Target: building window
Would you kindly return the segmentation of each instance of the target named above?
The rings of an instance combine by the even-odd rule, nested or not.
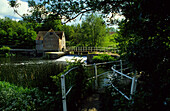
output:
[[[50,35],[53,35],[53,32],[50,32]]]

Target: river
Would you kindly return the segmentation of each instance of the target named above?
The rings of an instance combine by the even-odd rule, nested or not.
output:
[[[51,87],[55,87],[53,84],[52,79],[50,76],[58,75],[59,73],[63,72],[64,69],[66,65],[66,62],[67,60],[72,62],[75,61],[71,59],[78,59],[78,60],[82,59],[82,61],[86,61],[88,57],[84,56],[78,56],[70,55],[66,55],[62,57],[57,59],[51,60],[47,60],[40,58],[32,58],[24,56],[19,56],[6,58],[4,57],[0,57],[0,80],[3,81],[9,82],[15,84],[19,86],[32,87],[45,87],[43,86]]]
[[[81,60],[82,60],[82,62],[86,63],[87,59],[87,56],[70,55],[64,55],[66,56],[63,56],[57,59],[50,60],[39,58],[32,58],[24,56],[5,58],[6,57],[0,57],[0,63],[1,65],[6,64],[21,65],[32,64],[36,64],[51,63],[57,63],[55,64],[62,63],[66,63],[67,61],[74,62],[74,59]]]

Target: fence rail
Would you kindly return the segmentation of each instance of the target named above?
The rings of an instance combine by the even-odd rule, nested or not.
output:
[[[112,82],[110,82],[113,88],[116,90],[123,96],[127,99],[130,100],[132,100],[132,96],[136,90],[137,82],[136,75],[136,71],[134,72],[134,76],[133,77],[127,76],[129,75],[124,74],[121,72],[120,72],[117,70],[116,69],[115,65],[110,68],[113,70],[113,74],[117,76],[117,74],[121,75],[121,79],[123,77],[129,78],[127,79],[131,79],[131,84],[130,97],[129,97],[126,95],[115,86],[114,86]]]
[[[101,76],[109,73],[112,71],[108,71],[100,74],[97,73],[97,67],[98,65],[102,65],[112,63],[119,63],[120,65],[119,64],[120,70],[120,72],[116,70],[116,65],[112,66],[111,68],[113,73],[111,74],[114,75],[115,75],[116,72],[118,74],[122,76],[120,77],[127,77],[127,78],[132,80],[131,89],[130,94],[133,95],[136,89],[136,84],[137,82],[136,77],[136,73],[134,77],[127,76],[126,74],[123,74],[123,70],[127,68],[122,69],[124,68],[123,67],[122,60],[118,61],[114,61],[101,63],[96,63],[87,65],[83,65],[87,67],[92,66],[94,67],[94,71],[95,75],[94,76],[87,79],[88,80],[95,79],[95,87],[97,90],[98,86],[98,80],[97,80],[99,76]],[[61,75],[61,83],[62,95],[63,111],[67,111],[66,97],[72,89],[75,86],[73,85],[68,89],[68,91],[66,91],[65,80],[65,75],[66,77],[69,73],[70,72],[75,69],[79,67],[74,67],[72,68],[65,73],[66,74]],[[114,86],[112,82],[110,80],[110,85],[114,88],[127,99],[130,100],[132,99],[132,96],[129,97],[126,95],[115,86]]]
[[[70,51],[84,52],[112,52],[116,53],[120,51],[116,48],[108,47],[67,47],[67,50]]]
[[[63,109],[63,111],[67,111],[66,97],[74,86],[73,84],[70,88],[69,88],[67,92],[66,91],[65,78],[66,75],[73,70],[79,67],[74,67],[72,68],[65,73],[66,74],[61,75],[61,83],[62,95]]]

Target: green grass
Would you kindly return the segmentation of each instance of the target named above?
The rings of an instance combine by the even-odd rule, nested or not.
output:
[[[106,54],[98,54],[98,55],[93,57],[93,59],[92,59],[94,63],[99,63],[112,61],[117,60],[115,58],[110,55]]]
[[[102,42],[102,47],[112,47],[116,48],[116,44],[117,45],[119,44],[115,42],[115,39],[116,33],[112,35],[107,35],[104,39],[103,44]]]

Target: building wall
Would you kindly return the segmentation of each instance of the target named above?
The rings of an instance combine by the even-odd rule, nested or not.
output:
[[[43,40],[36,40],[36,50],[43,50]]]
[[[43,44],[43,49],[44,49],[47,50],[45,49],[54,50],[59,50],[59,37],[55,36],[57,35],[53,33],[55,32],[47,32],[45,36],[44,35]]]
[[[66,49],[66,43],[65,36],[64,32],[56,32],[52,30],[48,31],[40,31],[38,34],[36,42],[36,50],[43,50],[41,51],[46,50],[51,50],[62,51]]]
[[[62,44],[62,48],[66,49],[66,43],[65,34],[63,33],[62,39],[62,43],[60,44]]]

